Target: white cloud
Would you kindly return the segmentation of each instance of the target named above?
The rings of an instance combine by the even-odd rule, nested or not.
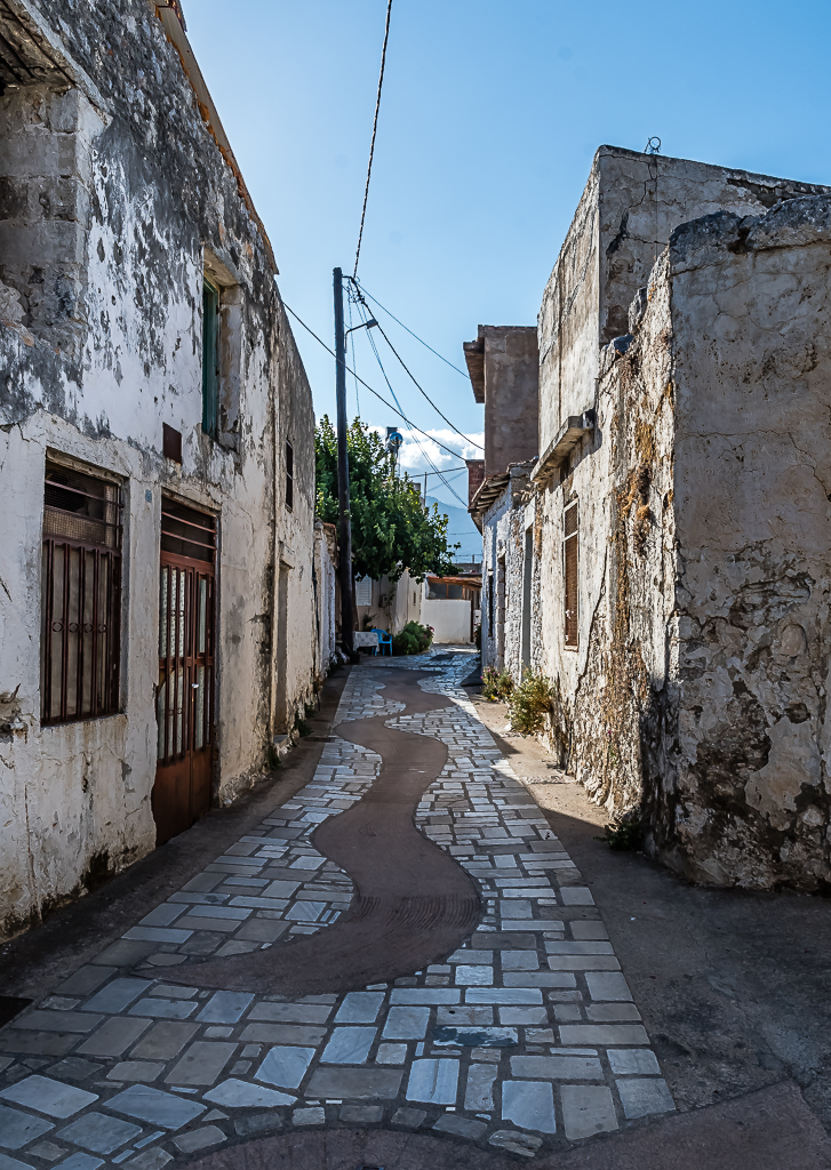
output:
[[[481,458],[483,454],[481,447],[484,441],[483,433],[471,433],[464,438],[448,428],[427,430],[425,433],[429,438],[403,425],[400,430],[404,440],[399,452],[399,467],[412,475],[416,476],[432,470],[427,458],[440,470],[457,466],[461,460]],[[438,440],[443,446],[434,441]]]

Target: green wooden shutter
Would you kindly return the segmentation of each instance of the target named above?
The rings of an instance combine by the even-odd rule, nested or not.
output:
[[[219,290],[205,280],[203,286],[203,351],[202,374],[202,427],[204,432],[213,437],[217,435],[218,408],[218,332]]]

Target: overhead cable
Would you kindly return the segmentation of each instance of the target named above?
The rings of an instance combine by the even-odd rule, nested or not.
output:
[[[377,324],[378,330],[397,359],[413,383],[425,399],[440,417],[453,431],[466,440],[467,443],[479,450],[484,451],[484,446],[474,441],[454,424],[442,411],[421,386],[392,343],[382,326]]]
[[[484,447],[471,439],[450,420],[430,397],[420,384],[396,349],[382,326],[376,321],[376,327],[410,379],[422,395],[439,416],[453,431],[461,436],[472,446],[484,452]],[[359,292],[359,303],[363,297]]]
[[[464,507],[464,502],[433,461],[425,449],[420,439],[416,438],[415,440],[424,458],[444,485]],[[396,403],[400,408],[400,404],[387,375],[373,338],[371,332],[367,330],[367,338],[377,361],[383,377]]]
[[[385,61],[389,34],[392,0],[388,0],[379,76],[370,147],[367,173],[353,273],[353,278],[357,275],[362,239],[364,228],[373,161],[381,98],[384,75]]]
[[[342,357],[338,357],[328,344],[296,313],[286,301],[281,299],[283,306],[298,322],[336,361],[343,365],[344,369],[355,377],[359,383],[390,410],[404,421],[412,430],[417,432],[454,457],[459,459],[459,452],[451,448],[413,423],[405,414],[390,403],[350,367],[346,363]]]
[[[431,346],[397,317],[358,281],[353,277],[355,283],[367,297],[410,335],[447,365],[468,380],[469,374],[456,365]]]

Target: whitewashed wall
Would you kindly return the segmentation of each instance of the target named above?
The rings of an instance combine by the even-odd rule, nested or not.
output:
[[[94,0],[61,25],[72,55],[100,85],[98,90],[45,85],[8,91],[0,98],[1,174],[21,194],[21,220],[0,219],[0,363],[6,376],[0,400],[0,581],[0,933],[20,929],[55,904],[154,848],[155,833],[150,801],[155,774],[161,490],[215,514],[218,528],[217,751],[214,800],[226,803],[263,773],[273,735],[292,721],[311,691],[313,663],[313,419],[310,390],[276,289],[268,244],[200,113],[179,57],[145,0],[125,0],[117,7]],[[60,726],[40,726],[41,549],[44,467],[47,453],[120,477],[124,506],[120,713]],[[206,248],[233,275],[242,296],[238,320],[238,425],[218,443],[201,430],[201,297]],[[62,159],[73,216],[50,218],[60,190],[44,206],[28,193],[57,182],[53,157]],[[178,466],[161,454],[163,422],[182,432],[184,461]],[[28,247],[37,245],[47,296],[40,300],[26,283]],[[287,438],[294,446],[294,505],[286,508],[284,453]],[[290,616],[285,639],[277,639],[277,571]],[[101,41],[123,45],[118,54],[100,56]],[[160,142],[159,124],[174,128]]]

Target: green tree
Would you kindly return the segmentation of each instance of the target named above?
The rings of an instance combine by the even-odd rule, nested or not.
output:
[[[447,516],[441,513],[435,503],[429,507],[423,502],[415,484],[405,476],[395,474],[394,463],[379,435],[356,418],[348,429],[347,440],[349,458],[353,567],[356,576],[378,579],[384,576],[396,581],[406,568],[415,580],[423,580],[428,573],[447,574],[453,571],[452,551],[447,542]],[[322,416],[315,434],[317,513],[324,522],[338,524],[337,467],[337,439],[335,430],[328,416]]]

